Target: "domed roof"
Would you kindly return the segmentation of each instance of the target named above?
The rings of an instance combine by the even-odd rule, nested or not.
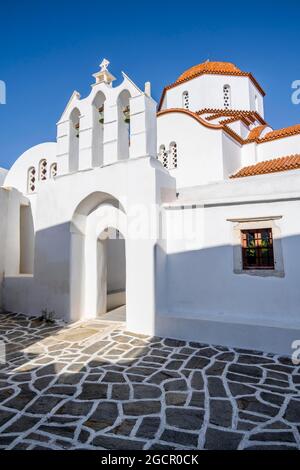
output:
[[[189,79],[196,75],[200,73],[209,73],[224,74],[228,73],[230,74],[243,73],[237,66],[232,63],[228,62],[215,62],[207,61],[200,64],[194,66],[190,68],[181,74],[176,82]]]

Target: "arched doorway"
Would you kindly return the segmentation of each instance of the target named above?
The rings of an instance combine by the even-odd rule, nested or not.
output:
[[[109,193],[97,192],[91,194],[79,204],[73,216],[71,227],[71,289],[70,308],[72,320],[102,318],[109,312],[119,307],[124,307],[126,296],[126,216],[123,205]],[[122,321],[125,321],[125,309],[123,308]]]
[[[97,317],[102,319],[122,321],[125,321],[126,315],[126,260],[125,239],[120,231],[112,227],[108,227],[102,231],[97,241],[97,280],[98,284],[97,303]]]

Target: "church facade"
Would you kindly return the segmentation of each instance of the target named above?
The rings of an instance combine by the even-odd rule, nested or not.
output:
[[[152,99],[149,82],[142,91],[125,73],[121,85],[113,86],[114,77],[108,69],[109,62],[104,59],[88,97],[82,98],[75,90],[57,124],[57,141],[37,145],[20,156],[8,172],[0,170],[0,283],[0,303],[4,310],[39,316],[45,311],[68,322],[105,317],[107,312],[126,304],[126,323],[128,331],[288,354],[292,354],[292,343],[300,338],[300,218],[300,125],[274,130],[264,117],[264,91],[253,75],[227,62],[205,62],[187,70],[173,83],[164,88],[159,105]]]

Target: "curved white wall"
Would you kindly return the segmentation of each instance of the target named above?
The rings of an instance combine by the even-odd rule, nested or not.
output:
[[[51,164],[57,162],[56,153],[56,142],[47,142],[34,146],[26,151],[18,158],[9,171],[5,179],[4,184],[5,187],[12,187],[17,189],[24,194],[27,194],[27,181],[28,171],[30,167],[36,167],[36,193],[39,189],[40,185],[44,185],[44,181],[39,181],[38,173],[39,163],[42,159],[46,159],[48,164],[48,171],[47,180],[49,177],[49,171]]]

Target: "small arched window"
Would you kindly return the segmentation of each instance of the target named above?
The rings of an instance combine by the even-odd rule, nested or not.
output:
[[[189,95],[188,91],[184,91],[186,92],[183,92],[182,97],[182,105],[184,109],[189,109]]]
[[[170,159],[169,169],[172,169],[177,168],[177,145],[175,142],[171,142],[169,147],[169,151]]]
[[[231,106],[231,92],[230,85],[224,85],[223,90],[223,100],[224,108],[229,109]]]
[[[52,179],[56,177],[57,175],[57,163],[52,163],[50,167],[50,178]]]
[[[158,158],[159,160],[165,168],[168,168],[168,152],[166,150],[165,145],[160,145],[159,150]]]
[[[39,180],[44,181],[47,179],[47,161],[46,159],[42,159],[39,164]]]
[[[36,171],[34,167],[30,167],[28,171],[28,175],[27,188],[28,193],[35,193]]]

